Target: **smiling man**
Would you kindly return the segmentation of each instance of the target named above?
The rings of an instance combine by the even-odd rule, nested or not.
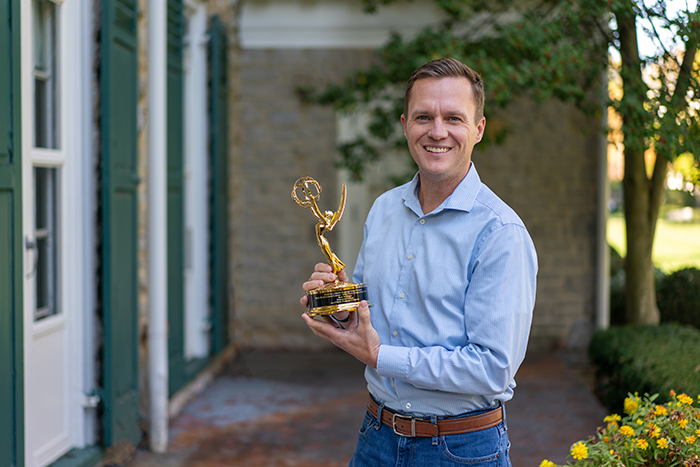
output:
[[[370,398],[351,466],[450,466],[455,465],[510,466],[504,403],[513,398],[514,376],[525,356],[535,299],[537,262],[534,246],[524,225],[515,212],[482,183],[471,160],[472,149],[481,140],[485,128],[483,84],[479,75],[456,59],[437,59],[419,68],[408,81],[402,122],[409,151],[420,169],[412,181],[377,198],[365,222],[364,239],[353,275],[353,282],[367,284],[372,311],[364,301],[356,313],[336,316],[337,321],[315,319],[302,315],[313,332],[364,362]],[[335,280],[329,265],[319,263],[303,288],[307,292]],[[339,279],[347,280],[343,270]]]

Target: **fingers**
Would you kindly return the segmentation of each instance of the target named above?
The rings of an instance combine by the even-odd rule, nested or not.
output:
[[[322,287],[325,284],[334,282],[335,279],[330,279],[330,277],[336,277],[332,273],[328,274],[324,274],[324,277],[317,276],[322,273],[314,273],[306,283],[305,281],[302,285],[303,290],[306,292]]]
[[[377,367],[378,356],[381,343],[376,330],[372,327],[369,307],[367,301],[362,301],[357,311],[350,313],[349,325],[344,325],[342,329],[327,323],[325,317],[321,320],[316,320],[305,314],[301,315],[306,323],[315,335],[328,341],[355,357],[360,361],[374,368]]]
[[[325,263],[317,263],[314,268],[314,272],[328,273],[332,272],[332,268],[329,264]]]
[[[338,279],[345,281],[347,280],[347,275],[344,270],[340,272],[338,276],[332,273],[332,269],[331,266],[325,263],[319,263],[315,265],[314,271],[307,282],[303,283],[302,288],[306,292],[316,289],[327,283],[331,283]]]
[[[316,320],[310,316],[306,313],[302,314],[302,316],[307,325],[312,331],[315,335],[331,342],[331,338],[329,334],[330,331],[335,330],[335,327],[327,323],[320,320]]]

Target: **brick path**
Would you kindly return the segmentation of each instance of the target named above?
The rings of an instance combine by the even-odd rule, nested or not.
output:
[[[354,449],[358,429],[363,418],[366,392],[362,365],[338,350],[318,354],[290,352],[272,353],[255,352],[243,354],[228,374],[222,376],[191,402],[171,424],[171,438],[168,455],[158,455],[139,449],[129,467],[161,466],[166,467],[334,467],[346,466]],[[595,433],[606,413],[589,391],[581,378],[557,357],[550,355],[530,355],[516,377],[515,398],[506,405],[511,443],[511,460],[514,467],[537,467],[544,458],[563,465],[572,443]],[[307,403],[312,399],[320,401],[312,407]]]

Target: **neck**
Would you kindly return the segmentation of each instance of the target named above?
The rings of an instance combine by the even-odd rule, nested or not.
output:
[[[428,214],[434,210],[444,202],[454,191],[463,179],[448,181],[443,181],[431,180],[430,177],[424,177],[421,173],[420,178],[420,183],[418,191],[418,199],[424,214]]]

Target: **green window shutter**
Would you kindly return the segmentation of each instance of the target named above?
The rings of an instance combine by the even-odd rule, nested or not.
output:
[[[228,345],[228,310],[229,306],[228,293],[229,276],[228,219],[228,95],[227,68],[227,42],[224,28],[218,16],[213,16],[210,27],[209,59],[210,73],[209,93],[210,99],[210,157],[211,191],[211,279],[213,352],[218,353]]]
[[[22,254],[21,158],[20,115],[20,57],[19,36],[20,0],[0,0],[0,467],[24,465],[23,424],[23,347]]]
[[[102,320],[104,336],[103,345],[103,444],[110,447],[124,438],[137,444],[141,437],[139,426],[137,311],[138,307],[137,262],[137,89],[137,0],[102,0],[100,85],[101,89],[101,202]]]
[[[183,136],[184,132],[183,87],[184,83],[183,66],[183,56],[184,14],[182,0],[168,0],[167,5],[167,175],[167,201],[168,309],[169,334],[168,339],[169,371],[169,394],[171,395],[183,386],[186,381],[184,354],[184,216],[184,145]]]

